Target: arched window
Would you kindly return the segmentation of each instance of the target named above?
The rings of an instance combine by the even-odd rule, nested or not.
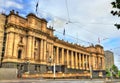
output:
[[[21,59],[22,51],[23,50],[18,50],[18,59]]]
[[[20,43],[23,43],[23,37],[20,37]]]

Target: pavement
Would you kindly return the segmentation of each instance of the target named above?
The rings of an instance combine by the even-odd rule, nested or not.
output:
[[[120,79],[115,79],[111,81],[111,80],[97,79],[92,80],[88,79],[17,79],[15,80],[0,80],[0,83],[120,83]]]

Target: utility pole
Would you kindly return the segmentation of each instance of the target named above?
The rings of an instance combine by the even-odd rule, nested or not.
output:
[[[55,73],[56,73],[55,62],[54,63],[54,68],[53,66],[54,70],[54,80],[56,76]]]

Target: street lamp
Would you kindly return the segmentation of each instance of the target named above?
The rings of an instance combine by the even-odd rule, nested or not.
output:
[[[92,66],[90,64],[90,78],[92,81]]]
[[[28,59],[26,61],[25,59],[24,67],[24,71],[28,73],[29,73],[29,65],[30,63]]]
[[[48,62],[50,63],[50,68],[48,68],[52,73],[51,69],[52,70],[51,65],[53,58],[52,60],[51,56],[48,58]],[[53,68],[54,78],[55,80],[55,74],[56,70],[55,67],[55,63],[54,61]]]
[[[2,64],[2,58],[0,54],[0,68]]]
[[[29,74],[29,64],[30,64],[29,60],[26,61],[28,69],[27,71]]]
[[[112,72],[113,73],[112,68],[111,67],[110,70],[111,81],[112,83],[113,76]]]
[[[48,58],[48,63],[50,63],[50,66],[48,66],[48,71],[51,71],[51,67],[52,59],[50,55]]]

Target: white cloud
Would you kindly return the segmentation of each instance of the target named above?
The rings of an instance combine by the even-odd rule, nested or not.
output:
[[[6,2],[5,5],[6,8],[13,7],[20,9],[23,9],[23,5],[16,2],[14,2],[10,0]]]
[[[1,11],[6,9],[6,10],[11,7],[18,8],[19,9],[23,9],[24,5],[23,7],[23,4],[19,4],[23,1],[21,0],[19,2],[15,2],[15,0],[0,0],[0,4],[1,2],[0,7]]]
[[[111,5],[110,3],[114,0],[67,0],[68,2],[68,6],[70,18],[72,20],[69,20],[76,23],[70,23],[66,24],[67,19],[68,19],[66,6],[65,4],[65,0],[39,0],[39,8],[38,10],[40,15],[38,16],[43,15],[41,16],[47,18],[49,17],[53,19],[51,20],[50,20],[48,24],[51,25],[53,25],[57,32],[58,31],[62,33],[57,33],[56,31],[56,35],[58,35],[62,36],[63,29],[65,28],[66,32],[66,36],[65,39],[70,39],[71,37],[67,35],[70,35],[74,37],[75,38],[71,38],[76,42],[77,40],[76,38],[81,39],[77,41],[81,44],[86,44],[87,41],[88,42],[93,42],[95,45],[98,41],[98,36],[101,40],[101,44],[106,47],[104,47],[106,50],[109,49],[116,47],[120,44],[116,45],[116,41],[118,40],[112,41],[114,38],[119,39],[120,37],[120,31],[115,28],[114,23],[119,23],[120,18],[111,15],[110,12],[112,9]],[[23,9],[23,6],[25,6],[25,3],[24,5],[13,1],[11,0],[7,0],[5,6],[6,8],[13,7],[20,9]],[[36,6],[37,0],[31,0],[27,2],[30,3],[30,7],[29,9],[25,9],[26,12],[26,10],[29,12],[35,12],[35,8]],[[0,5],[0,10],[2,10],[3,6],[3,4]],[[117,51],[113,51],[113,52],[117,52],[120,56],[118,49]],[[0,0],[0,4],[2,1],[2,4],[4,0]],[[82,42],[81,40],[85,40],[86,42]],[[24,0],[19,1],[22,2],[24,2]],[[105,40],[104,40],[105,38],[109,38]]]

